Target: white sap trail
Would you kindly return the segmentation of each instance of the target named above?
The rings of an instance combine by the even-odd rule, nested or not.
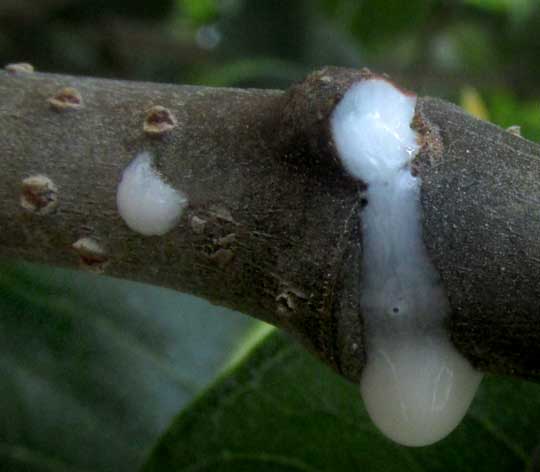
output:
[[[351,87],[337,106],[331,120],[333,135],[342,162],[351,175],[367,184],[367,205],[362,213],[363,235],[363,279],[361,305],[366,326],[367,362],[361,381],[361,391],[368,413],[382,432],[396,442],[410,446],[428,445],[445,437],[459,424],[473,398],[482,377],[452,345],[444,325],[448,312],[448,304],[439,276],[429,259],[422,238],[420,191],[421,180],[411,174],[410,163],[418,150],[416,133],[409,127],[414,115],[416,97],[404,94],[385,79],[373,79],[360,82]]]
[[[117,206],[120,215],[125,222],[132,230],[144,235],[162,235],[169,231],[176,225],[188,203],[187,197],[166,183],[153,167],[153,156],[147,152],[142,152],[137,155],[124,171],[117,190]]]

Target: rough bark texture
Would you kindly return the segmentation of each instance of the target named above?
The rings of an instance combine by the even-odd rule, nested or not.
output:
[[[424,212],[424,238],[430,254],[443,279],[452,309],[450,327],[454,343],[474,364],[487,371],[517,375],[529,378],[539,378],[540,371],[540,146],[503,130],[495,125],[472,118],[457,107],[437,99],[422,99],[417,108],[417,115],[431,131],[430,141],[418,161],[423,182],[422,193]]]
[[[151,283],[193,293],[272,323],[292,333],[331,366],[351,380],[357,380],[364,363],[362,319],[358,304],[360,286],[362,185],[347,177],[338,164],[328,128],[328,116],[348,86],[369,72],[328,68],[313,75],[284,94],[278,91],[220,89],[123,82],[38,74],[0,74],[0,256],[69,267],[98,268],[108,275]],[[425,144],[415,166],[422,177],[426,244],[448,292],[452,308],[449,324],[455,344],[473,363],[489,371],[534,378],[540,375],[539,261],[540,207],[540,147],[487,123],[480,122],[444,101],[419,98],[416,123]],[[116,190],[123,168],[143,149],[156,154],[158,168],[168,181],[189,197],[189,206],[177,227],[163,236],[144,237],[126,227],[116,209]],[[49,177],[56,187],[57,206],[46,215],[23,208],[20,203],[22,180],[37,173]],[[155,105],[167,106],[179,123],[170,133],[156,139],[143,134],[145,111]],[[56,112],[46,100],[66,86],[78,89],[84,102],[83,108]],[[96,254],[72,244],[85,237],[99,242],[106,254]],[[26,198],[37,197],[26,189]]]

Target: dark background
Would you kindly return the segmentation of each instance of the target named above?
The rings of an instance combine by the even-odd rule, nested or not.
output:
[[[440,96],[455,101],[503,126],[522,124],[526,136],[539,140],[540,54],[540,1],[530,0],[266,0],[1,0],[0,5],[0,59],[3,63],[29,61],[42,71],[141,80],[212,85],[274,87],[283,88],[321,65],[365,66],[387,73],[419,93]]]

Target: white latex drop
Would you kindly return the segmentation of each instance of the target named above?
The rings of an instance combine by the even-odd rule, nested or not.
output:
[[[366,325],[367,361],[361,380],[361,392],[368,412],[373,421],[386,436],[403,445],[420,446],[431,444],[446,436],[459,424],[474,396],[482,377],[454,347],[444,326],[444,321],[448,313],[448,303],[437,272],[429,260],[422,237],[420,193],[420,179],[411,174],[410,163],[418,150],[417,137],[411,126],[417,97],[405,94],[386,80],[377,78],[363,81],[352,86],[337,106],[331,118],[332,131],[339,155],[345,167],[351,175],[367,184],[367,205],[362,213],[363,235],[363,280],[361,305]]]
[[[117,206],[120,215],[129,228],[144,235],[162,235],[171,230],[177,223],[188,201],[183,194],[164,182],[153,166],[153,156],[147,152],[142,152],[136,156],[123,172],[117,191]]]

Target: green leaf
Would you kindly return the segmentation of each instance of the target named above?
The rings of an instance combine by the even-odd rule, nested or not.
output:
[[[526,101],[520,100],[512,94],[501,89],[486,96],[491,118],[493,122],[503,127],[508,127],[514,125],[519,125],[522,130],[522,135],[526,138],[535,141],[540,140],[540,122],[538,118],[540,115],[539,99]]]
[[[347,24],[354,34],[366,45],[374,46],[383,41],[394,39],[403,32],[420,30],[428,20],[434,2],[430,0],[409,0],[405,3],[401,0],[367,1],[347,1],[338,2],[336,19]]]
[[[338,377],[281,334],[275,333],[266,338],[243,363],[224,377],[179,416],[154,450],[144,471],[200,471],[239,472],[255,470],[259,472],[301,471],[312,472],[383,471],[462,471],[525,470],[532,450],[537,445],[540,420],[540,385],[504,378],[486,378],[467,417],[454,433],[436,445],[423,448],[408,448],[396,445],[382,436],[371,423],[362,405],[358,388]]]
[[[226,64],[221,67],[212,67],[202,72],[197,78],[197,83],[201,83],[207,86],[221,87],[226,86],[240,86],[244,84],[262,86],[279,82],[283,84],[287,84],[293,81],[302,79],[307,73],[307,69],[301,67],[294,63],[278,59],[266,58],[251,58]]]
[[[183,9],[188,17],[194,22],[199,24],[208,22],[216,16],[218,11],[217,0],[177,0],[180,5]]]
[[[167,290],[72,272],[31,267],[15,267],[4,264],[0,266],[0,437],[0,470],[49,471],[133,471],[140,465],[147,451],[182,407],[216,375],[238,348],[236,341],[251,329],[255,323],[242,315],[212,306],[201,300]]]
[[[464,3],[489,11],[501,13],[529,11],[533,6],[536,0],[465,0]]]

